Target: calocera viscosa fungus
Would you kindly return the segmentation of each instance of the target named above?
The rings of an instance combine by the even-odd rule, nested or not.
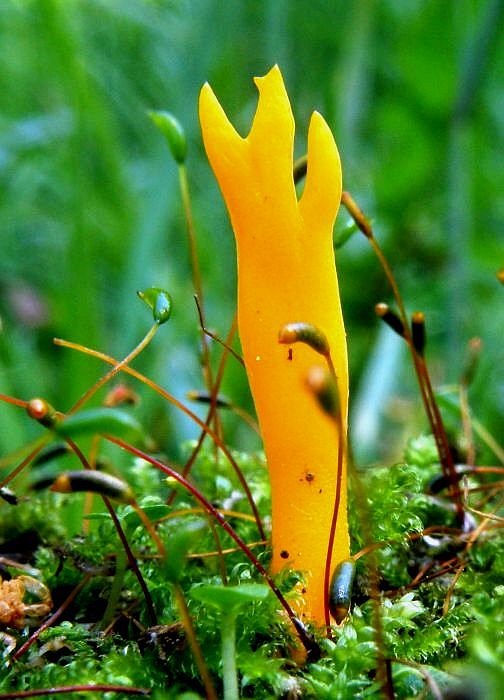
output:
[[[238,325],[244,360],[260,424],[270,476],[272,499],[272,570],[274,574],[287,566],[303,571],[305,577],[299,614],[323,626],[326,597],[324,575],[337,480],[338,449],[345,450],[346,440],[348,392],[347,350],[334,257],[332,232],[341,197],[341,163],[331,131],[319,112],[312,113],[308,135],[308,164],[304,191],[298,201],[293,176],[294,119],[280,70],[275,65],[265,77],[254,79],[259,91],[259,101],[250,133],[243,139],[232,126],[208,83],[203,86],[200,97],[200,119],[206,152],[227,206],[236,240],[238,271]],[[313,350],[300,342],[289,349],[277,341],[280,328],[291,322],[303,322],[319,328],[327,337],[338,382],[343,437],[338,435],[338,426],[318,408],[304,381],[311,366],[320,359]],[[349,556],[346,496],[346,455],[342,455],[341,498],[332,553],[332,567]]]

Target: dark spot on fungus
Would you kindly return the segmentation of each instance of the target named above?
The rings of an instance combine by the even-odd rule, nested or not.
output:
[[[322,492],[322,489],[319,489],[319,494],[323,493]]]
[[[307,482],[311,482],[315,479],[315,475],[313,473],[307,472],[305,478]]]
[[[288,351],[288,358],[286,358],[290,361],[292,361],[293,357],[293,352],[292,348],[289,348]]]
[[[288,559],[289,557],[289,552],[286,550],[282,550],[280,553],[280,557],[284,559]]]

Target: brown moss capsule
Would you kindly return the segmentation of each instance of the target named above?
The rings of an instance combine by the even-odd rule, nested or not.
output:
[[[18,498],[16,494],[10,489],[6,487],[0,487],[0,496],[3,500],[12,505],[18,505]]]
[[[404,327],[402,322],[398,315],[393,311],[389,308],[388,304],[382,302],[375,305],[375,314],[379,317],[400,336],[404,338]]]
[[[425,321],[425,317],[423,312],[417,311],[412,314],[411,321],[412,342],[415,349],[419,355],[423,356],[426,344]]]
[[[314,395],[323,411],[328,415],[335,420],[338,419],[340,412],[340,405],[338,389],[333,377],[330,372],[326,368],[319,366],[314,366],[309,371],[306,380],[306,386]]]
[[[201,403],[209,404],[213,402],[219,408],[231,408],[231,403],[221,396],[218,395],[213,398],[210,393],[202,391],[196,390],[191,390],[186,392],[186,396],[189,400]]]
[[[105,407],[114,408],[123,404],[134,405],[139,404],[139,397],[137,393],[127,385],[122,382],[111,389],[107,394],[103,404]]]
[[[293,175],[294,183],[297,184],[305,177],[307,173],[307,169],[308,161],[307,154],[299,158],[294,162],[293,169]]]
[[[39,466],[68,454],[71,450],[67,443],[60,442],[49,444],[46,448],[42,449],[32,462],[32,466]]]
[[[58,420],[56,411],[45,399],[39,398],[29,400],[26,406],[26,410],[29,416],[45,427],[49,428],[53,428],[56,424]]]
[[[122,502],[129,503],[133,502],[134,498],[129,485],[116,477],[105,473],[92,470],[82,470],[61,473],[51,486],[49,490],[60,493],[91,492],[99,494]]]

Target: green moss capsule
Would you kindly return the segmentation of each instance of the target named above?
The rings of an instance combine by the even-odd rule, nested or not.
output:
[[[329,593],[329,609],[332,616],[338,625],[341,624],[346,617],[350,609],[352,588],[355,574],[356,565],[354,559],[350,559],[340,562],[336,567],[332,577]]]
[[[183,127],[173,114],[166,111],[150,111],[149,116],[154,123],[165,137],[173,157],[179,165],[185,162],[187,152],[187,142]]]
[[[314,325],[302,322],[293,322],[285,325],[279,330],[278,342],[282,344],[293,344],[299,342],[305,343],[318,353],[325,356],[330,355],[330,350],[328,341],[324,333]]]
[[[158,325],[164,324],[170,317],[172,309],[172,300],[170,294],[165,290],[157,287],[154,287],[136,292],[140,299],[150,307],[153,313],[153,318]]]
[[[92,470],[82,470],[61,473],[50,487],[51,491],[62,493],[89,492],[96,493],[112,499],[131,504],[134,500],[133,494],[128,484],[117,478],[105,473]]]
[[[84,410],[69,416],[60,421],[54,428],[56,433],[65,437],[73,437],[84,434],[110,434],[116,436],[133,436],[138,438],[142,438],[142,430],[140,425],[136,419],[128,413],[119,409],[107,408],[95,408]]]

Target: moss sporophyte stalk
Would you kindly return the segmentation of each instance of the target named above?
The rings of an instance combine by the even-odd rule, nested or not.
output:
[[[254,79],[260,95],[252,127],[245,139],[232,126],[208,83],[202,89],[200,99],[200,119],[206,151],[227,206],[236,240],[238,271],[238,323],[245,364],[260,424],[269,469],[272,495],[272,570],[274,574],[287,566],[303,571],[305,578],[298,614],[323,626],[327,594],[324,577],[339,472],[341,494],[331,561],[331,568],[349,557],[346,491],[346,440],[348,392],[347,350],[331,236],[341,197],[341,171],[339,155],[331,132],[322,116],[314,111],[309,125],[307,172],[303,194],[298,201],[293,178],[294,119],[280,70],[275,65],[265,77]],[[327,339],[332,366],[338,382],[340,417],[336,423],[318,407],[305,382],[312,365],[324,362],[309,344],[299,343],[288,347],[278,342],[279,331],[287,324],[303,323],[320,330]]]

